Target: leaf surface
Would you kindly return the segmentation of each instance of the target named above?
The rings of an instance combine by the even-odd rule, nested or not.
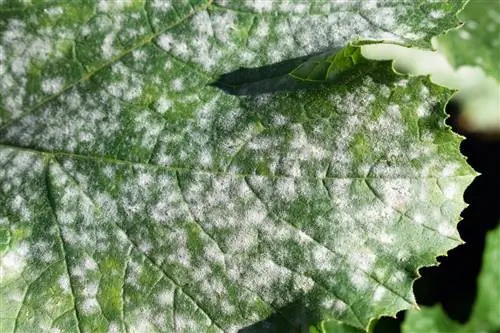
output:
[[[463,204],[462,192],[475,175],[458,151],[460,139],[445,126],[443,108],[452,93],[425,78],[396,76],[389,62],[351,63],[362,76],[312,89],[236,97],[210,85],[222,74],[244,67],[256,67],[341,47],[353,39],[386,40],[428,47],[430,36],[455,25],[455,15],[464,2],[430,3],[418,6],[397,2],[371,8],[365,2],[313,5],[261,2],[243,6],[239,1],[206,3],[141,1],[90,3],[83,7],[76,3],[3,6],[0,10],[2,35],[2,106],[0,134],[0,235],[1,263],[0,332],[74,331],[187,332],[235,332],[275,314],[280,320],[268,324],[280,331],[289,331],[331,318],[365,330],[371,319],[416,305],[410,288],[420,266],[434,263],[435,257],[461,242],[455,228]],[[301,303],[307,316],[297,317],[285,309]]]

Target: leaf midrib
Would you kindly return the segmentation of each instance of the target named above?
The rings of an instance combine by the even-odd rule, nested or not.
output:
[[[240,178],[244,178],[250,176],[263,177],[275,179],[301,179],[320,180],[357,179],[444,179],[469,178],[475,175],[465,174],[456,175],[416,176],[401,176],[403,175],[393,176],[389,175],[385,176],[356,175],[340,176],[295,176],[280,174],[255,174],[231,172],[214,170],[194,169],[183,167],[179,167],[125,160],[117,158],[97,155],[87,155],[62,151],[47,151],[42,149],[18,146],[7,143],[0,142],[0,148],[22,151],[51,158],[72,158],[76,160],[90,160],[96,163],[106,163],[136,167],[168,171],[173,173],[178,172],[186,173],[193,172],[212,175],[229,176]]]

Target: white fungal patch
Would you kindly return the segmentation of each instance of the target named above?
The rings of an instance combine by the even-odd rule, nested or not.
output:
[[[407,279],[407,275],[402,271],[398,270],[393,273],[394,274],[390,277],[389,282],[392,283],[400,283]]]
[[[63,8],[59,6],[54,6],[56,7],[52,7],[44,9],[44,12],[48,14],[49,16],[56,17],[61,15],[64,13],[64,9]]]
[[[90,257],[86,257],[84,260],[83,265],[86,271],[87,270],[97,270],[98,268],[97,264],[94,260],[94,259]]]
[[[172,81],[172,89],[177,92],[182,91],[184,86],[183,81],[181,78],[177,78]]]
[[[381,243],[386,244],[390,244],[394,243],[394,235],[392,235],[385,233],[380,233],[382,234],[378,235],[378,239]]]
[[[369,286],[369,281],[367,276],[363,273],[360,271],[352,271],[349,276],[349,280],[353,286],[359,290],[366,290]]]
[[[294,288],[303,292],[306,293],[311,290],[314,286],[314,282],[311,278],[298,275],[298,276],[295,277],[294,282]]]
[[[99,0],[97,7],[98,10],[104,12],[117,11],[122,10],[127,7],[134,2],[131,0],[123,0],[115,2],[111,2],[106,0]]]
[[[362,271],[371,271],[376,260],[376,256],[371,250],[367,249],[352,249],[348,254],[349,262],[353,264],[357,268],[358,268]]]
[[[115,322],[111,322],[108,327],[107,333],[119,333],[121,331],[120,328],[119,324]]]
[[[448,199],[452,199],[456,197],[459,192],[459,188],[457,184],[453,183],[449,183],[444,186],[443,191],[444,196]]]
[[[455,163],[450,163],[444,167],[441,173],[442,176],[445,177],[449,177],[455,174],[455,173],[460,166],[459,164]]]
[[[101,49],[102,55],[104,59],[110,59],[119,52],[118,51],[118,50],[113,47],[116,37],[116,33],[114,32],[109,32],[105,37],[101,45]]]
[[[10,247],[10,249],[0,255],[0,284],[4,284],[15,279],[19,278],[21,274],[25,268],[28,260],[30,256],[30,248],[28,243],[22,242]]]
[[[134,310],[129,316],[128,320],[129,324],[129,330],[132,332],[155,332],[157,329],[153,321],[154,317],[152,309],[149,308],[149,306],[144,306],[143,308]]]
[[[319,247],[315,247],[312,254],[314,262],[315,267],[316,267],[321,270],[327,270],[331,269],[330,256],[330,254],[326,248],[318,246]]]
[[[443,222],[439,224],[437,229],[440,234],[448,237],[455,236],[457,232],[455,228],[456,227],[454,227],[448,223],[444,222]]]
[[[155,0],[151,2],[151,6],[156,10],[163,12],[166,12],[172,9],[172,0]]]
[[[373,295],[373,299],[375,302],[379,302],[383,298],[387,291],[387,289],[386,288],[382,286],[378,286],[375,290]]]
[[[167,51],[170,51],[174,43],[173,37],[172,35],[167,33],[168,34],[163,34],[158,37],[157,42],[160,47]],[[167,62],[170,64],[171,64],[171,62]]]
[[[246,0],[245,3],[246,6],[255,11],[260,13],[264,12],[268,12],[272,10],[273,6],[273,2],[272,1],[264,0]]]
[[[100,311],[100,307],[98,302],[96,298],[87,298],[82,302],[81,306],[81,310],[83,314],[89,316],[97,313]]]
[[[157,111],[162,114],[168,111],[172,106],[172,101],[164,97],[160,97],[157,102]]]
[[[416,112],[419,117],[425,117],[429,115],[429,109],[422,105],[421,104],[418,108],[417,106]]]
[[[63,275],[57,280],[58,284],[61,289],[63,293],[67,294],[71,293],[70,281],[67,275]]]
[[[446,14],[444,11],[440,10],[433,10],[428,14],[434,19],[439,19],[443,18]]]
[[[64,84],[64,79],[62,78],[53,78],[51,79],[47,79],[43,81],[42,82],[41,88],[44,93],[50,94],[54,94],[60,91],[62,88]]]
[[[282,199],[287,201],[291,201],[295,199],[297,197],[297,193],[294,179],[292,178],[285,177],[283,178],[279,178],[276,182],[276,187],[278,196]]]
[[[237,24],[237,18],[235,13],[231,11],[220,13],[211,16],[211,19],[215,37],[222,42],[227,44],[232,43],[231,38],[233,32],[238,29]]]

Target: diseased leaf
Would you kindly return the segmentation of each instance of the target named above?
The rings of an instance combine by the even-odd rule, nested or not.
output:
[[[438,47],[447,57],[451,63],[457,67],[466,65],[471,66],[477,66],[484,69],[485,73],[493,77],[500,83],[500,61],[499,57],[500,49],[500,2],[496,1],[482,0],[471,0],[459,15],[464,24],[460,29],[453,30],[438,38]]]
[[[439,306],[425,308],[420,311],[410,311],[407,315],[403,327],[403,333],[415,333],[424,332],[428,333],[439,332],[455,332],[459,333],[478,332],[498,332],[500,329],[500,264],[500,227],[495,230],[489,232],[487,235],[485,251],[483,259],[482,268],[478,281],[478,291],[474,307],[469,321],[465,324],[461,324],[450,319],[447,316]]]
[[[372,319],[415,305],[411,287],[419,266],[433,264],[435,257],[461,242],[455,227],[463,206],[462,193],[475,174],[459,153],[460,139],[445,126],[443,108],[452,93],[425,78],[397,76],[388,62],[341,62],[344,69],[366,74],[313,89],[237,97],[210,85],[222,74],[244,67],[255,67],[342,47],[353,39],[388,40],[426,47],[431,36],[455,25],[455,14],[464,3],[460,1],[421,4],[397,2],[378,5],[361,1],[338,4],[259,2],[241,6],[239,1],[206,3],[130,2],[101,2],[82,8],[77,3],[2,6],[1,13],[2,44],[2,124],[0,128],[0,217],[1,281],[0,332],[38,332],[42,331],[219,332],[252,331],[256,323],[275,314],[264,326],[282,332],[298,330],[331,318],[364,330]],[[352,48],[341,52],[345,57],[358,49]],[[308,316],[295,316],[292,307]]]

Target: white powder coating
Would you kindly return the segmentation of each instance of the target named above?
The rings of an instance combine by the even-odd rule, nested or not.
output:
[[[416,78],[376,81],[367,76],[346,89],[340,87],[288,97],[280,94],[239,99],[207,86],[218,74],[245,66],[255,67],[345,44],[353,38],[405,40],[424,37],[417,26],[405,25],[406,6],[385,7],[383,2],[360,2],[363,10],[359,15],[352,12],[355,1],[322,4],[261,1],[241,1],[215,1],[207,8],[193,8],[180,2],[148,1],[139,15],[132,0],[118,3],[100,1],[95,11],[73,26],[55,26],[39,34],[19,19],[7,19],[0,49],[0,84],[7,124],[0,128],[0,189],[2,225],[8,226],[10,234],[21,235],[2,256],[0,287],[25,273],[28,284],[44,271],[61,299],[46,303],[45,313],[74,313],[90,319],[108,318],[101,331],[177,331],[182,332],[235,331],[271,315],[274,306],[285,306],[305,294],[319,291],[320,308],[353,325],[361,325],[352,317],[361,310],[372,311],[382,302],[394,302],[391,312],[411,305],[411,278],[401,268],[421,266],[419,253],[436,255],[457,242],[453,221],[428,206],[430,201],[456,200],[468,181],[452,186],[454,178],[471,173],[453,156],[437,156],[432,134],[423,142],[413,126],[448,96],[433,97],[428,81]],[[48,76],[47,68],[57,66],[68,50],[62,40],[73,46],[76,59],[71,68],[85,65],[85,70]],[[20,310],[26,290],[25,284],[11,288],[7,298]],[[34,63],[44,69],[37,82],[40,92],[29,91],[29,72]],[[396,97],[410,87],[418,87],[417,104],[404,103]],[[423,249],[417,241],[404,236],[408,232],[430,239],[431,247]],[[65,6],[47,7],[46,15],[57,18],[65,14]],[[430,18],[437,26],[449,13],[431,12]],[[49,299],[32,288],[25,299]],[[381,253],[394,259],[394,266],[384,265]],[[448,178],[438,185],[434,179],[422,181],[423,176]],[[52,324],[43,322],[33,331],[50,329]],[[81,320],[82,330],[94,329]],[[458,199],[449,210],[462,207]],[[425,172],[414,165],[424,164]]]
[[[377,287],[373,295],[373,299],[375,302],[379,301],[383,298],[387,291],[387,289],[381,286]]]
[[[61,78],[54,78],[50,79],[47,79],[42,82],[41,90],[46,93],[49,94],[54,94],[58,92],[62,89],[64,82],[65,81]]]
[[[10,281],[20,278],[21,273],[22,273],[26,266],[26,262],[29,257],[29,245],[26,243],[21,243],[12,248],[8,251],[3,253],[0,257],[0,284],[6,284]]]

